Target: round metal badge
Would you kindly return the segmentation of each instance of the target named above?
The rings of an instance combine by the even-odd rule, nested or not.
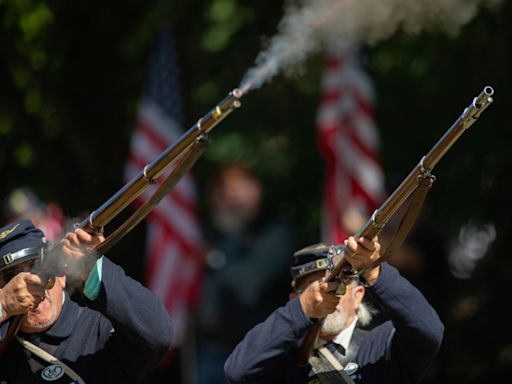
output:
[[[345,367],[344,370],[348,375],[352,375],[356,373],[359,368],[358,364],[353,362],[349,362]]]
[[[64,368],[58,365],[53,365],[46,367],[41,373],[41,377],[46,381],[55,381],[61,378],[64,374]]]

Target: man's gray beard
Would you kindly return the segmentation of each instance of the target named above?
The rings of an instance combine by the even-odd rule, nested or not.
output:
[[[337,334],[341,332],[345,328],[346,324],[346,317],[344,313],[340,311],[336,310],[336,311],[328,315],[325,319],[321,327],[320,332],[324,334]]]

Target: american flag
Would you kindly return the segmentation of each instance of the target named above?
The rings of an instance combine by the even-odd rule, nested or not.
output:
[[[146,285],[161,298],[169,312],[173,325],[173,346],[179,346],[185,340],[187,316],[199,293],[202,265],[199,257],[203,242],[196,209],[196,194],[194,182],[190,175],[186,175],[159,204],[155,207],[146,220],[147,228],[146,255]],[[125,172],[125,176],[128,180],[138,173],[165,149],[179,138],[182,132],[182,109],[181,105],[179,76],[172,38],[169,31],[162,30],[150,60],[149,84],[139,106],[136,128],[131,141],[131,148]],[[148,199],[154,188],[150,188],[135,202],[138,206]]]
[[[317,117],[318,136],[321,150],[325,161],[325,177],[322,234],[323,241],[340,243],[349,235],[355,233],[379,205],[384,196],[384,178],[378,155],[379,137],[374,119],[373,102],[374,98],[372,85],[369,78],[362,68],[359,61],[357,51],[352,48],[331,47],[327,55],[322,82],[322,98]]]

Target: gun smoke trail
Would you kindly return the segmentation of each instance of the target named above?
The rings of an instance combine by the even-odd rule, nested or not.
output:
[[[408,33],[418,33],[424,30],[440,29],[453,36],[476,15],[481,6],[495,8],[505,0],[323,0],[288,0],[285,14],[278,27],[279,33],[271,39],[269,46],[256,57],[256,66],[248,71],[242,80],[239,87],[243,94],[260,86],[272,78],[282,70],[302,61],[311,53],[330,43],[349,44],[355,42],[364,42],[372,44],[387,38],[400,29]]]
[[[243,95],[250,89],[258,88],[266,81],[274,76],[287,64],[294,64],[305,58],[307,54],[315,49],[314,45],[316,38],[315,33],[329,21],[329,19],[339,13],[342,8],[352,0],[336,0],[332,9],[324,7],[306,7],[299,9],[295,8],[290,10],[288,15],[281,20],[279,27],[281,33],[273,38],[270,47],[265,51],[260,53],[256,59],[257,66],[249,70],[240,84],[240,89]]]

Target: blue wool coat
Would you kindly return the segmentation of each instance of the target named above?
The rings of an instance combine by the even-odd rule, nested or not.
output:
[[[159,298],[140,284],[126,275],[122,268],[103,258],[101,285],[98,296],[85,307],[81,307],[67,296],[61,313],[53,326],[42,334],[21,335],[32,343],[46,349],[48,344],[57,347],[52,354],[70,367],[87,383],[130,383],[139,381],[142,375],[157,364],[170,345],[172,334],[171,324],[166,310]],[[33,383],[48,382],[41,379],[42,368],[37,370],[38,365],[50,365],[35,357],[14,340],[10,346],[7,355],[0,363],[0,383]],[[4,338],[9,323],[5,321],[0,328],[0,336]],[[65,376],[58,381],[52,383],[71,383],[70,379]]]
[[[398,273],[396,269],[384,263],[381,270],[381,274],[374,285],[366,289],[366,293],[374,303],[390,320],[378,326],[365,335],[354,361],[360,367],[353,376],[357,382],[368,384],[403,383],[417,383],[425,373],[439,349],[444,329],[439,317],[420,292]],[[314,324],[303,312],[297,297],[274,312],[263,322],[254,327],[237,346],[227,360],[225,366],[225,373],[231,383],[304,384],[314,382],[315,376],[308,365],[302,366],[298,365],[294,357],[295,347]]]

